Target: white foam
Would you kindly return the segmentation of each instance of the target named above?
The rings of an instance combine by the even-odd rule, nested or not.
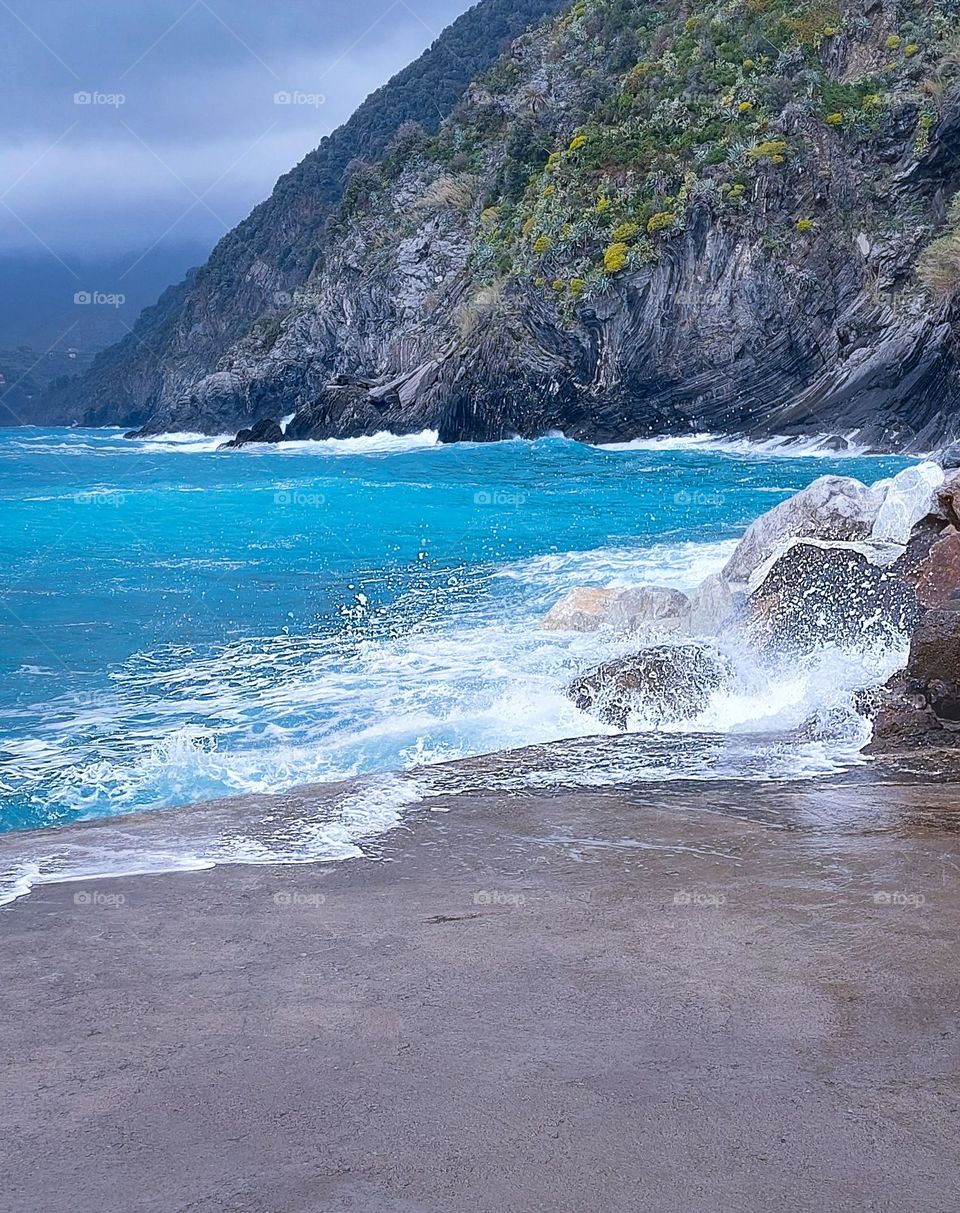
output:
[[[709,576],[721,570],[737,546],[737,540],[725,540],[709,543],[686,542],[643,547],[606,547],[585,552],[572,551],[542,555],[509,564],[499,571],[498,576],[541,589],[544,596],[555,595],[582,585],[613,587],[643,584],[656,584],[690,592]]]
[[[178,836],[161,814],[144,817],[135,832],[116,830],[106,823],[85,833],[82,841],[30,838],[29,843],[19,843],[15,835],[0,836],[0,907],[28,895],[34,888],[56,883],[93,883],[120,877],[202,871],[225,865],[287,866],[364,857],[361,843],[395,828],[401,822],[403,811],[429,794],[429,785],[414,779],[388,775],[373,778],[329,801],[318,796],[309,816],[260,808],[249,822],[239,821],[236,829],[212,831],[209,824],[216,805],[196,809],[189,831]]]
[[[865,456],[870,449],[869,445],[858,441],[855,431],[841,436],[847,441],[847,448],[838,452],[829,445],[831,436],[827,434],[800,438],[774,436],[766,439],[748,439],[705,433],[645,438],[622,442],[595,444],[598,449],[612,451],[709,451],[749,457],[813,457],[839,459]]]
[[[293,440],[264,448],[282,454],[300,454],[344,456],[395,454],[431,449],[440,446],[438,430],[425,430],[413,434],[399,435],[386,431],[372,435],[344,438]],[[249,446],[241,450],[251,450]]]

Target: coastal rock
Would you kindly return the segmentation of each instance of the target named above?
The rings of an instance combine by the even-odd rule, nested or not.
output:
[[[937,512],[953,527],[960,530],[960,469],[947,471],[944,483],[937,493]]]
[[[588,632],[604,629],[620,632],[676,633],[688,627],[690,604],[686,596],[674,589],[654,586],[606,589],[576,588],[554,606],[540,624],[544,630]]]
[[[816,480],[806,488],[758,518],[749,528],[722,572],[723,578],[729,583],[746,585],[767,562],[781,554],[791,540],[806,538],[830,541],[866,540],[871,533],[883,499],[874,491],[855,479],[836,476],[824,476]]]
[[[873,485],[873,493],[882,493],[882,500],[873,524],[870,537],[877,542],[891,542],[906,545],[916,524],[936,508],[937,492],[945,483],[944,470],[937,464],[929,461],[907,469],[890,480]]]
[[[690,597],[689,630],[691,635],[706,637],[717,636],[736,620],[742,611],[746,600],[745,594],[737,590],[720,574],[714,574],[703,581]]]
[[[960,611],[960,533],[952,530],[938,539],[931,547],[926,557],[918,567],[912,577],[920,605],[925,608],[947,608]]]
[[[578,708],[619,729],[626,728],[632,713],[636,712],[647,724],[658,725],[694,717],[704,710],[712,694],[726,682],[730,675],[729,667],[722,658],[696,645],[650,647],[637,654],[605,663],[575,679],[568,689],[568,695]]]
[[[284,431],[276,421],[271,419],[264,419],[256,423],[252,428],[241,430],[234,439],[223,444],[220,449],[238,448],[250,444],[260,443],[273,444],[283,441],[284,437]]]
[[[912,639],[907,667],[889,680],[881,696],[881,704],[874,719],[874,733],[867,751],[874,753],[904,749],[954,747],[960,745],[960,612],[934,609],[923,616]]]
[[[749,599],[748,628],[753,638],[765,646],[809,651],[826,644],[843,644],[902,634],[912,627],[919,611],[915,590],[891,569],[882,567],[869,558],[862,545],[824,542],[796,541],[778,558]]]
[[[960,443],[953,443],[936,454],[936,461],[945,471],[957,469],[960,469]]]

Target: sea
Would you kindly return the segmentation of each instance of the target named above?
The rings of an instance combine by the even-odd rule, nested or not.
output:
[[[825,473],[853,476],[868,483],[897,473],[912,461],[850,449],[840,454],[819,441],[750,443],[697,435],[591,447],[556,435],[533,441],[441,444],[434,432],[220,449],[223,440],[189,433],[130,440],[114,429],[0,430],[0,904],[47,880],[228,863],[292,863],[362,854],[363,840],[397,825],[454,760],[555,743],[549,764],[503,764],[504,788],[653,779],[815,780],[860,763],[868,727],[852,707],[856,692],[879,684],[904,661],[905,637],[785,660],[746,650],[727,653],[737,676],[697,717],[665,726],[639,706],[627,728],[638,738],[628,760],[598,766],[579,739],[616,732],[575,707],[564,691],[576,674],[637,647],[626,637],[542,631],[538,623],[573,587],[654,584],[689,591],[724,565],[750,521]],[[361,779],[322,818],[235,832],[223,815],[194,832],[179,806]],[[128,845],[60,848],[58,826],[153,814]]]

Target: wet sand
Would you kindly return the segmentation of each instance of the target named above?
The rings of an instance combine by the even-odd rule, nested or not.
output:
[[[368,859],[293,867],[225,867],[205,872],[48,885],[0,911],[2,1057],[0,1206],[22,1213],[316,1213],[406,1213],[642,1211],[947,1210],[956,1209],[960,976],[960,787],[903,782],[880,774],[853,783],[648,785],[620,790],[475,793],[424,805],[368,848]]]

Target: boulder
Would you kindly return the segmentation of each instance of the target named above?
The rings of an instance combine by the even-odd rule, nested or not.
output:
[[[542,629],[588,632],[604,629],[624,633],[646,632],[664,634],[685,631],[688,626],[690,603],[686,596],[675,589],[653,586],[604,589],[576,588],[554,606],[541,623]]]
[[[960,684],[960,614],[950,610],[933,610],[925,614],[916,629],[912,638],[907,668],[907,672],[913,677],[927,681],[943,681]]]
[[[578,708],[619,729],[626,729],[631,713],[636,712],[649,724],[658,725],[693,718],[705,709],[712,694],[723,686],[730,676],[730,670],[723,658],[696,645],[650,647],[637,654],[605,663],[577,678],[568,689],[568,695]]]
[[[906,469],[890,480],[874,484],[872,492],[882,494],[882,501],[873,523],[870,536],[875,542],[890,542],[906,545],[916,524],[936,508],[938,491],[945,484],[944,470],[937,464],[929,461]]]
[[[937,492],[937,514],[953,527],[960,530],[960,471],[951,471],[946,474],[944,483]]]
[[[806,538],[825,540],[866,540],[870,536],[882,502],[882,496],[854,479],[836,476],[824,476],[760,517],[750,526],[721,574],[727,582],[746,585],[758,569],[781,552],[791,539]]]
[[[891,567],[891,571],[911,584],[915,586],[919,569],[927,559],[932,548],[942,536],[944,531],[944,522],[931,514],[915,525],[908,542],[901,554]]]
[[[916,591],[902,578],[868,558],[861,545],[798,540],[792,543],[775,562],[749,598],[747,624],[753,639],[764,646],[785,650],[810,651],[822,645],[852,643],[907,632],[914,624],[918,611]]]
[[[882,692],[880,706],[874,718],[873,738],[867,750],[873,753],[916,748],[949,748],[960,746],[960,613],[948,610],[931,610],[923,616],[913,636],[907,667],[889,680]]]
[[[261,419],[252,428],[241,430],[234,439],[222,445],[220,449],[239,448],[248,444],[261,443],[275,444],[283,441],[285,436],[283,430],[274,419]]]
[[[689,630],[691,636],[717,636],[741,615],[746,599],[745,593],[739,591],[720,574],[714,574],[703,581],[690,597]]]

